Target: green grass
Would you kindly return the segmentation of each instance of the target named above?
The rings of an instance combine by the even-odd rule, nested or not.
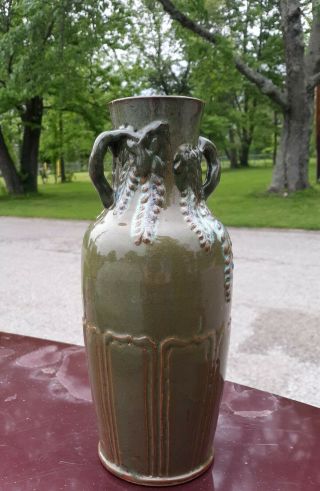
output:
[[[88,177],[85,181],[83,178],[74,182],[62,184],[53,184],[39,185],[39,194],[25,197],[18,197],[12,198],[5,196],[0,196],[0,215],[5,216],[34,217],[69,219],[85,219],[92,220],[98,215],[102,208],[100,200]]]
[[[208,201],[209,207],[225,224],[235,226],[288,228],[313,229],[320,229],[320,185],[315,182],[315,168],[311,165],[310,172],[311,189],[295,193],[285,197],[266,193],[266,189],[270,183],[272,168],[252,168],[244,170],[227,171],[223,173],[220,185]]]
[[[254,227],[271,227],[313,229],[320,229],[320,185],[315,184],[315,179],[311,179],[312,187],[306,191],[296,193],[287,197],[269,195],[265,192],[270,181],[272,169],[267,167],[257,167],[232,171],[224,169],[220,184],[215,193],[208,200],[209,207],[226,225]],[[40,195],[17,198],[11,198],[5,195],[0,196],[0,215],[7,216],[57,218],[64,219],[84,219],[93,220],[100,212],[102,208],[97,193],[89,181],[88,174],[77,174],[74,182],[63,184],[55,184],[39,185]],[[314,164],[310,170],[311,178],[315,173]]]

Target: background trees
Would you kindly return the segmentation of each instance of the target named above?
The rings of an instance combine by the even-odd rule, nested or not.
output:
[[[212,15],[222,30],[228,28],[229,38],[219,50],[212,50],[210,45],[179,26],[164,13],[158,1],[148,1],[142,2],[132,1],[132,23],[130,34],[133,46],[129,47],[120,55],[124,65],[126,59],[134,59],[137,70],[136,74],[139,81],[139,89],[154,93],[192,95],[206,100],[206,109],[203,124],[203,130],[207,136],[215,140],[218,146],[229,159],[232,167],[248,166],[250,148],[254,140],[254,133],[260,137],[256,139],[255,151],[260,152],[266,149],[272,152],[274,110],[269,102],[247,81],[240,74],[230,62],[230,43],[234,36],[234,42],[241,44],[241,49],[252,59],[256,59],[256,45],[262,51],[266,42],[264,29],[270,28],[259,22],[255,35],[248,31],[257,23],[255,10],[252,5],[247,9],[245,18],[239,17],[238,8],[228,9],[228,16],[225,15],[221,2],[210,3],[209,8],[200,2],[188,2],[187,6],[192,4],[204,23]],[[279,47],[270,50],[269,58],[279,52]],[[260,16],[267,19],[268,11]]]
[[[43,2],[39,0],[4,0],[0,5],[0,167],[8,193],[19,194],[37,191],[37,179],[39,160],[50,162],[53,169],[59,160],[62,182],[65,176],[64,166],[74,162],[86,162],[94,136],[109,124],[106,105],[112,98],[151,93],[189,95],[202,98],[207,102],[202,131],[205,135],[214,140],[233,168],[248,166],[253,153],[272,153],[276,162],[270,189],[276,191],[305,189],[308,185],[308,163],[313,110],[313,91],[320,78],[320,33],[319,6],[316,0],[304,2],[296,0],[91,0]]]
[[[308,187],[308,166],[310,139],[313,111],[314,89],[320,78],[320,7],[318,1],[304,2],[297,0],[282,0],[278,1],[264,0],[258,2],[248,0],[236,2],[226,0],[225,2],[213,1],[207,3],[229,14],[229,8],[237,10],[240,19],[244,19],[243,41],[250,34],[250,8],[254,6],[255,14],[253,18],[265,26],[259,30],[263,35],[258,36],[258,45],[255,46],[255,63],[248,59],[246,49],[239,50],[239,45],[234,43],[229,44],[229,59],[240,73],[251,82],[278,107],[283,116],[282,133],[270,190],[278,192],[283,190],[294,191]],[[184,27],[206,40],[217,49],[223,49],[230,38],[230,33],[209,17],[203,22],[200,16],[198,23],[192,19],[196,12],[201,12],[201,7],[205,6],[203,1],[192,2],[192,8],[186,14],[178,8],[179,2],[174,3],[169,0],[158,0],[170,16]],[[281,40],[283,48],[283,65],[273,63],[269,74],[264,73],[268,61],[263,54],[263,41],[269,31],[271,18],[275,27],[280,21]],[[277,81],[279,69],[283,66],[282,78]],[[268,14],[267,19],[262,15],[265,10]],[[231,40],[233,30],[231,25]],[[254,38],[257,37],[253,29]]]
[[[1,124],[0,143],[0,169],[6,182],[8,191],[14,194],[37,191],[37,180],[40,139],[43,126],[51,131],[51,152],[52,158],[64,159],[64,113],[76,114],[80,117],[86,128],[96,132],[101,125],[101,105],[107,101],[110,79],[104,75],[108,68],[108,58],[105,56],[102,64],[98,58],[100,50],[108,45],[110,35],[113,31],[124,32],[125,18],[124,10],[120,2],[94,1],[89,0],[74,2],[67,0],[57,0],[53,2],[43,2],[39,0],[5,0],[0,7],[0,103]],[[15,124],[17,140],[12,141],[12,132],[8,124],[9,120]],[[44,121],[47,111],[53,111],[57,114]],[[10,119],[3,117],[10,112]],[[115,43],[114,35],[110,40]]]

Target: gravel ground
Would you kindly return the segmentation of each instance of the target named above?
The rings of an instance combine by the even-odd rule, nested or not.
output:
[[[320,392],[319,388],[320,372],[320,232],[265,229],[230,229],[235,258],[232,335],[229,356],[227,378],[233,381],[309,403],[320,407]],[[0,309],[1,329],[5,331],[78,344],[83,344],[81,320],[82,312],[80,285],[80,252],[82,236],[89,222],[0,217]]]

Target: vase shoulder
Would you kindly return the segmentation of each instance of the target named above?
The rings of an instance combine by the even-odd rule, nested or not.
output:
[[[198,329],[203,332],[219,328],[225,316],[229,315],[229,297],[231,288],[232,266],[231,250],[229,242],[221,240],[221,235],[225,231],[222,225],[217,231],[214,242],[209,250],[201,247],[198,236],[187,225],[178,210],[164,210],[158,229],[157,238],[152,244],[142,243],[136,244],[132,235],[130,220],[120,222],[111,210],[102,214],[95,224],[89,227],[84,239],[83,254],[83,283],[86,318],[103,329],[110,328],[120,333],[131,331],[138,335],[152,335],[159,339],[168,334],[187,335],[193,333]]]

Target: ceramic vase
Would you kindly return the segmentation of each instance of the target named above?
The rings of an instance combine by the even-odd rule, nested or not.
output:
[[[195,98],[155,96],[119,99],[109,104],[114,130],[102,133],[95,141],[89,163],[90,175],[104,206],[103,212],[87,230],[83,241],[82,272],[84,311],[84,331],[92,392],[97,416],[99,433],[99,455],[104,467],[119,477],[135,483],[158,486],[174,485],[195,478],[209,467],[213,458],[213,441],[223,387],[230,326],[230,310],[233,264],[230,238],[224,226],[210,212],[206,201],[219,182],[220,166],[214,144],[198,134],[204,103]],[[108,148],[113,156],[112,185],[104,177],[103,160]],[[206,163],[206,174],[202,180],[202,162]]]

